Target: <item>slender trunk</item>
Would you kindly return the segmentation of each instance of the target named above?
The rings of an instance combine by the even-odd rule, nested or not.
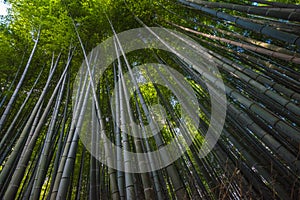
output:
[[[289,8],[293,8],[300,9],[300,5],[290,4],[283,3],[279,2],[270,1],[262,0],[250,0],[248,1],[260,3],[264,4],[271,5],[274,7]]]
[[[26,52],[25,50],[24,53],[22,57],[21,62],[19,66],[17,71],[13,80],[10,84],[10,85],[7,90],[7,91],[11,91],[11,89],[13,86],[15,82],[16,81],[20,71],[23,64],[24,59]],[[0,109],[4,103],[6,99],[7,95],[5,95],[2,99],[0,103]],[[1,92],[0,95],[2,95]],[[0,129],[1,131],[1,127]]]
[[[29,68],[35,52],[37,48],[37,45],[39,41],[40,36],[41,28],[39,28],[37,38],[36,38],[34,46],[28,60],[22,75],[20,79],[16,88],[15,89],[5,110],[1,117],[0,122],[0,132],[5,122],[7,117],[8,117],[9,113],[12,108],[13,104],[15,101],[17,97],[19,91],[22,85],[26,75]]]
[[[5,134],[1,140],[0,147],[0,149],[3,149],[3,146],[6,141],[7,143],[7,136],[8,138],[15,127],[15,125],[19,117],[28,101],[37,83],[40,78],[41,75],[43,71],[42,69],[41,71],[34,83],[32,87],[28,93],[25,100],[24,100],[22,104],[10,125]]]
[[[196,3],[196,4],[204,6],[210,8],[226,8],[232,10],[234,10],[247,13],[248,14],[253,14],[263,16],[272,17],[289,20],[294,21],[300,21],[300,9],[292,8],[275,8],[254,6],[250,6],[235,4],[228,3],[210,2],[198,0],[187,0],[187,1]]]
[[[53,111],[51,120],[49,128],[47,133],[46,136],[43,148],[42,154],[39,159],[37,172],[35,178],[33,186],[33,189],[31,193],[31,198],[34,199],[38,199],[41,191],[43,182],[46,175],[47,165],[49,157],[50,149],[53,136],[55,132],[54,128],[57,120],[59,109],[64,91],[65,82],[67,77],[65,74],[60,90],[59,94],[57,98],[56,104]]]
[[[116,109],[114,113],[115,113],[115,140],[117,148],[116,156],[117,158],[116,163],[117,161],[117,168],[119,169],[123,169],[123,156],[121,150],[122,146],[121,141],[121,133],[119,125],[120,123],[120,98],[120,90],[117,90],[116,92],[115,101]],[[125,183],[124,176],[124,172],[119,170],[117,172],[117,179],[120,196],[121,199],[125,199],[125,192],[124,181]],[[118,87],[117,82],[117,70],[115,65],[114,67],[114,78],[115,88],[117,88]],[[120,82],[121,75],[122,74],[118,73],[118,78]],[[119,64],[120,64],[119,60],[118,63]]]
[[[27,151],[23,154],[18,163],[17,169],[13,176],[8,189],[5,194],[5,199],[13,199],[17,192],[19,184],[20,184],[28,162],[30,158],[32,152],[41,129],[44,124],[49,111],[51,109],[53,101],[59,88],[68,67],[67,66],[59,81],[48,103],[40,120],[28,145],[26,149],[23,150]]]
[[[84,147],[83,146],[82,155],[81,153],[80,167],[79,174],[77,182],[76,194],[75,198],[76,200],[80,200],[81,194],[80,196],[81,192],[82,184],[83,175],[84,163],[85,159],[85,155],[86,151]]]
[[[257,32],[274,38],[288,43],[290,44],[294,44],[298,46],[300,46],[300,36],[283,32],[275,29],[267,25],[263,25],[254,23],[228,14],[208,8],[204,7],[205,6],[200,6],[196,4],[188,2],[184,0],[177,0],[184,5],[186,5],[214,16],[223,19],[233,22],[238,25],[249,30]]]
[[[174,24],[170,22],[168,23],[170,23],[174,26],[186,31],[194,33],[198,35],[204,36],[204,37],[216,40],[223,42],[225,42],[229,44],[241,47],[245,49],[252,50],[258,53],[261,53],[270,56],[287,61],[288,61],[292,62],[296,64],[300,64],[300,57],[297,57],[290,55],[273,51],[255,46],[250,45],[238,42],[233,41],[228,39],[223,38],[212,35],[211,35],[190,29],[179,25]]]

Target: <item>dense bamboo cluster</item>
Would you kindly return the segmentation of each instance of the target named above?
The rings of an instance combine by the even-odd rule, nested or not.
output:
[[[148,17],[139,16],[131,7],[133,1],[123,1],[133,24],[148,30],[150,35],[165,44],[169,43],[158,37],[149,27],[153,25],[162,28],[174,29],[188,36],[200,46],[196,48],[183,38],[177,38],[187,45],[186,52],[193,51],[199,54],[199,63],[205,70],[201,71],[181,57],[175,54],[178,49],[168,46],[169,52],[151,49],[125,54],[123,45],[118,38],[115,18],[106,13],[101,16],[108,25],[107,33],[114,37],[112,53],[117,57],[99,80],[94,82],[98,51],[89,53],[82,35],[87,31],[82,31],[75,21],[73,15],[69,14],[76,42],[72,41],[67,52],[53,52],[50,60],[45,61],[47,66],[37,68],[39,74],[35,77],[27,73],[33,65],[33,57],[38,53],[44,26],[39,26],[29,56],[24,58],[14,75],[0,91],[0,198],[5,200],[22,199],[199,199],[300,199],[300,67],[299,5],[259,0],[235,3],[211,2],[199,0],[187,0],[167,1],[155,1],[155,16],[148,21]],[[225,123],[221,135],[213,149],[207,156],[201,159],[201,148],[210,125],[212,108],[210,88],[220,88],[220,81],[211,77],[214,72],[212,66],[216,66],[221,73],[227,100],[226,105],[220,105],[217,110],[227,109]],[[137,166],[131,166],[133,162],[128,152],[144,153],[160,150],[174,139],[178,149],[187,149],[179,159],[161,169],[138,173],[128,173],[132,167],[151,169],[158,158],[150,156],[146,158],[136,157]],[[144,63],[157,63],[161,66],[166,65],[181,73],[193,91],[193,94],[177,79],[173,71],[166,68],[146,68],[140,71],[134,70],[136,66]],[[195,95],[199,111],[190,111],[191,121],[184,119],[179,110],[188,108],[193,102],[186,101],[180,102],[177,97],[189,97]],[[91,144],[90,149],[83,144],[82,129],[91,133],[88,140]],[[78,83],[74,82],[78,67],[78,57],[83,60],[84,70],[78,72]],[[112,151],[112,144],[104,142],[104,135],[116,146],[127,151]],[[128,78],[137,89],[130,93],[128,86]],[[154,83],[157,77],[164,82],[164,86]],[[100,162],[97,156],[104,156],[107,163]],[[156,109],[150,106],[158,103],[163,107]],[[86,113],[91,113],[89,121],[85,120]],[[198,122],[198,127],[192,126],[193,119]],[[113,162],[120,171],[110,167]],[[154,119],[164,125],[151,123]],[[134,128],[133,123],[138,124],[141,129]],[[31,81],[26,84],[27,76],[31,77]],[[141,85],[146,79],[150,83]],[[192,139],[191,145],[185,146]],[[204,17],[208,21],[201,21]],[[97,146],[101,143],[103,148]]]

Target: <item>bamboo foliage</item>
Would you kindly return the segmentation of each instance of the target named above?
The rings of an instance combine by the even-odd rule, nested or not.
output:
[[[126,0],[111,4],[88,1],[79,5],[65,2],[63,6],[68,13],[67,20],[74,30],[69,47],[60,49],[49,45],[54,38],[47,40],[48,30],[39,29],[28,58],[21,48],[18,64],[11,69],[12,74],[2,79],[0,98],[0,199],[159,199],[298,199],[300,192],[300,166],[299,155],[300,109],[299,34],[298,36],[299,5],[260,0],[236,3],[193,0],[153,1],[151,5],[142,1],[137,2]],[[118,33],[136,27],[141,27],[148,31],[152,38],[164,45],[165,49],[146,49],[125,53],[126,41],[121,41]],[[217,127],[211,127],[213,110],[220,112],[227,108],[225,121],[222,133],[211,152],[202,158],[205,138],[210,128],[215,131]],[[106,62],[102,52],[95,49],[88,53],[97,44],[105,40],[109,35],[114,37],[110,54],[116,57],[97,81],[98,60]],[[177,160],[155,171],[155,163],[163,158],[150,153],[164,148],[172,142],[182,154]],[[227,101],[226,105],[221,105],[223,96],[215,91],[222,88],[222,82],[214,77],[215,71],[212,66],[217,67],[223,82]],[[154,24],[176,41],[161,37],[150,28]],[[193,39],[197,45],[168,29],[175,29]],[[189,51],[199,55],[199,62],[193,64]],[[185,46],[183,54],[178,53],[179,47],[170,45],[174,42]],[[133,169],[150,169],[142,173],[129,173]],[[147,156],[131,157],[131,153],[142,153]],[[212,96],[220,106],[212,108]],[[168,158],[174,157],[175,151],[165,153]],[[43,15],[39,22],[45,27],[51,26],[43,21]],[[51,9],[49,15],[62,16]],[[181,74],[185,83],[176,76],[175,71]],[[191,118],[185,118],[183,111],[187,111]],[[190,110],[191,105],[197,105],[197,110]],[[146,40],[142,35],[137,35],[137,39]],[[28,60],[22,69],[22,60]],[[104,157],[107,163],[99,162]],[[156,13],[151,18],[148,13]],[[240,17],[231,13],[241,13]],[[192,88],[187,89],[186,84]]]

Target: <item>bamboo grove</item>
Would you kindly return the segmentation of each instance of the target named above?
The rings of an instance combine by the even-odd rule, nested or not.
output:
[[[180,0],[125,1],[93,0],[82,1],[60,0],[31,1],[27,0],[6,1],[12,6],[10,12],[1,18],[0,93],[0,198],[5,200],[18,199],[218,199],[300,199],[300,22],[300,8],[299,1],[234,0],[230,1]],[[147,30],[151,27],[165,28],[180,32],[199,44],[197,51],[201,53],[201,64],[207,68],[208,73],[202,73],[174,53],[159,49],[145,49],[124,53],[122,44],[118,40],[117,33],[140,27]],[[104,143],[103,151],[113,153],[114,157],[107,157],[107,161],[123,167],[123,171],[109,167],[94,157],[82,142],[80,135],[82,128],[94,131],[89,140],[99,142],[104,135],[116,146],[137,153],[156,151],[175,140],[179,148],[187,148],[180,158],[163,168],[141,173],[125,172],[131,161],[123,151],[110,152],[112,147]],[[218,107],[226,106],[226,117],[222,133],[212,151],[204,157],[200,157],[202,144],[211,122],[212,103],[209,87],[218,87],[217,82],[208,77],[213,65],[217,67],[224,83],[227,103]],[[186,101],[181,105],[178,96],[192,96],[189,90],[182,94],[171,92],[182,86],[177,78],[167,79],[175,73],[164,67],[146,68],[130,78],[135,84],[148,80],[147,84],[140,84],[133,93],[128,93],[124,73],[134,74],[134,68],[145,63],[156,63],[169,66],[184,76],[196,97],[199,110],[194,118],[198,120],[198,127],[192,127],[191,122],[182,120],[181,108],[193,102]],[[111,36],[115,36],[113,52],[119,56],[110,65],[96,84],[92,84],[91,78],[94,68],[79,73],[80,66],[92,64],[92,57],[87,56],[93,48]],[[122,131],[129,128],[134,121],[142,129],[133,133],[139,136],[149,134],[154,136],[148,137],[134,137]],[[81,74],[80,81],[85,89],[93,91],[94,96],[89,100],[87,93],[76,89],[76,74]],[[84,113],[90,100],[92,113],[90,122],[84,121]],[[153,118],[160,122],[160,126],[147,128]],[[159,77],[166,85],[153,84],[155,77]],[[150,106],[158,103],[163,107],[155,109]],[[192,143],[188,147],[183,145],[193,137]],[[156,159],[149,156],[150,165]],[[113,90],[117,86],[118,90],[113,96]],[[144,163],[140,159],[138,168]]]

